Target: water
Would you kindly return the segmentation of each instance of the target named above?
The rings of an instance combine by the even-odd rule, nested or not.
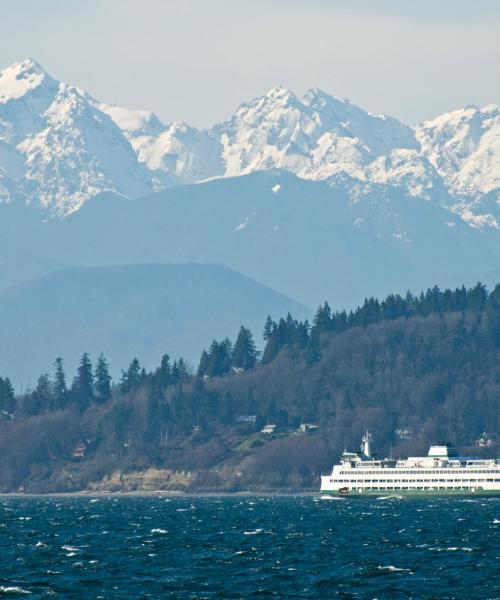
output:
[[[500,599],[500,499],[440,499],[346,499],[319,501],[310,497],[112,498],[71,497],[67,498],[0,498],[0,597],[92,599],[131,598],[244,598],[437,599]]]

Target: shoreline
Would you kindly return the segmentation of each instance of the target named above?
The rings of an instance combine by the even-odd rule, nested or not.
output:
[[[41,492],[37,493],[9,492],[0,493],[0,499],[5,498],[102,498],[112,497],[115,498],[154,497],[189,498],[204,497],[208,498],[227,497],[279,497],[320,497],[320,491],[284,492],[280,491],[274,492],[242,491],[244,492],[190,492],[161,490],[147,491],[102,491],[84,490],[86,491],[68,492]]]

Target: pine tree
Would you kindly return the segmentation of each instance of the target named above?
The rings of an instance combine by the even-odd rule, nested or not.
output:
[[[134,358],[128,367],[127,371],[122,371],[122,375],[120,383],[120,389],[124,394],[129,392],[139,387],[143,378],[143,374],[138,359]]]
[[[270,338],[273,332],[276,327],[276,323],[273,322],[269,314],[268,316],[265,323],[263,334],[263,340],[267,342]]]
[[[232,363],[232,346],[230,340],[227,338],[220,343],[215,340],[212,342],[208,352],[208,357],[207,374],[212,377],[224,375],[230,371]]]
[[[6,413],[13,414],[16,408],[16,401],[13,388],[8,377],[4,379],[0,377],[0,411],[5,411]]]
[[[232,364],[233,368],[248,370],[254,368],[257,362],[258,355],[251,331],[245,327],[241,326],[234,348],[232,358]]]
[[[53,387],[53,408],[56,410],[64,409],[66,407],[68,399],[68,392],[62,358],[58,357],[55,362],[55,373]]]
[[[316,342],[320,335],[331,331],[332,325],[332,319],[330,307],[326,301],[322,306],[320,305],[314,317],[311,335]]]
[[[486,288],[480,281],[475,286],[468,291],[467,306],[468,309],[477,312],[479,312],[483,310],[486,304],[487,298],[488,296]]]
[[[497,285],[489,295],[486,307],[486,313],[488,317],[488,332],[495,346],[500,346],[500,285]]]
[[[79,409],[82,412],[89,407],[93,399],[93,382],[92,365],[88,353],[84,353],[81,358],[77,372],[77,375],[72,387],[72,394]]]
[[[156,372],[155,376],[161,389],[164,390],[170,385],[171,381],[171,373],[170,358],[168,354],[164,354],[161,360],[160,366]]]
[[[111,400],[111,377],[109,373],[109,366],[103,354],[101,353],[97,361],[95,371],[95,384],[96,400],[101,403],[105,403]]]
[[[23,412],[28,415],[37,415],[51,409],[53,404],[52,386],[48,374],[42,374],[39,378],[35,389],[24,398],[23,403]]]
[[[182,357],[178,360],[177,365],[179,376],[179,380],[181,383],[185,382],[188,378],[189,375],[188,370],[186,363]]]
[[[208,370],[210,359],[208,352],[204,349],[201,354],[198,368],[197,373],[198,377],[202,377],[208,374]]]

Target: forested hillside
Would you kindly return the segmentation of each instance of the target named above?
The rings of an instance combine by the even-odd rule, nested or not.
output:
[[[495,454],[495,435],[500,429],[500,285],[490,293],[479,284],[472,288],[441,291],[436,287],[417,297],[392,295],[381,301],[371,298],[354,312],[332,312],[327,303],[319,308],[311,325],[288,316],[276,322],[269,318],[263,326],[265,349],[259,357],[251,331],[242,326],[235,341],[216,339],[202,355],[196,373],[189,372],[183,359],[172,360],[164,354],[157,369],[147,373],[135,359],[113,385],[105,357],[101,355],[93,366],[87,353],[83,355],[74,381],[67,380],[62,359],[57,359],[54,375],[42,375],[35,389],[16,397],[5,374],[0,381],[0,403],[3,419],[0,423],[0,490],[53,491],[88,489],[143,489],[148,486],[192,490],[228,490],[315,489],[319,473],[329,469],[343,447],[356,448],[361,433],[369,427],[381,454],[404,455],[409,452],[425,452],[429,442],[449,438],[467,452]],[[475,448],[475,442],[486,431],[493,445],[485,449]],[[264,425],[274,425],[265,433],[260,432]]]

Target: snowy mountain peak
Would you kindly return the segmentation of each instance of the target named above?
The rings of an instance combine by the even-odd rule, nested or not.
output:
[[[449,188],[459,195],[471,195],[485,194],[500,188],[500,109],[495,105],[491,104],[481,108],[472,105],[442,115],[434,119],[421,124],[416,129],[416,136],[421,146],[422,152],[445,180]]]
[[[35,60],[29,58],[11,65],[0,72],[0,103],[6,103],[10,101],[21,97],[28,92],[33,90],[41,85],[44,81],[48,80],[53,81],[43,69]]]
[[[295,94],[292,91],[285,87],[280,85],[277,85],[270,89],[270,90],[263,96],[272,100],[283,100],[287,101],[293,98],[296,98]]]
[[[146,110],[132,110],[116,105],[98,104],[98,107],[112,118],[115,123],[125,132],[133,136],[142,135],[157,135],[166,128],[165,126],[153,112]]]
[[[339,98],[329,94],[318,88],[310,88],[305,93],[303,97],[303,103],[317,110],[321,110],[332,104],[336,104],[347,108],[350,104],[348,100]]]
[[[261,170],[285,169],[303,178],[325,181],[334,186],[348,187],[352,196],[358,198],[361,190],[374,196],[389,188],[403,195],[435,202],[461,214],[467,222],[482,225],[500,222],[500,210],[491,195],[500,191],[500,109],[493,104],[480,108],[472,105],[443,115],[412,128],[389,116],[373,114],[345,99],[331,95],[317,88],[311,88],[300,98],[289,89],[279,85],[238,107],[231,117],[207,130],[199,130],[185,123],[164,124],[149,110],[131,110],[118,105],[101,103],[79,88],[54,80],[34,59],[27,59],[0,71],[0,201],[18,199],[43,205],[52,212],[63,216],[76,210],[92,196],[109,191],[125,196],[134,197],[174,185],[193,183],[211,178],[243,175]]]

